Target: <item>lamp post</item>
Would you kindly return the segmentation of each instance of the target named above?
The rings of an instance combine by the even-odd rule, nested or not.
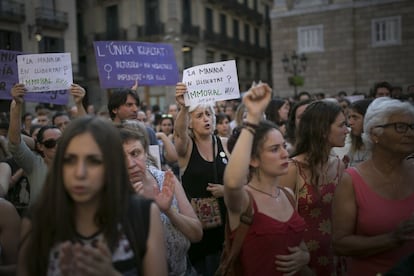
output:
[[[294,51],[293,51],[291,56],[290,57],[285,53],[281,61],[282,61],[283,67],[285,72],[293,74],[288,79],[290,85],[294,86],[294,95],[296,98],[297,94],[297,87],[303,85],[303,77],[300,76],[300,73],[304,72],[306,70],[307,62],[307,57],[303,53],[299,55]]]

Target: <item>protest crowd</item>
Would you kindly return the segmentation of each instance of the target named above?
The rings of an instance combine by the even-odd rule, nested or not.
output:
[[[23,113],[28,89],[23,83],[14,84],[10,91],[12,99],[9,113],[2,114],[0,127],[0,275],[335,275],[414,275],[414,84],[398,91],[386,81],[375,83],[369,93],[338,91],[329,96],[302,91],[295,97],[284,98],[276,97],[272,87],[265,83],[254,82],[249,90],[232,99],[193,103],[186,102],[189,88],[184,81],[175,85],[175,102],[166,107],[150,106],[139,97],[138,82],[129,88],[113,90],[105,108],[82,105],[87,91],[78,84],[71,84],[68,91],[74,106],[64,106],[57,112],[49,109],[47,104],[39,103],[34,113]]]

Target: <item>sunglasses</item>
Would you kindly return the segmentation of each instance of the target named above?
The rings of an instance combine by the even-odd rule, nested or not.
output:
[[[162,114],[161,118],[172,118],[174,117],[170,114]]]
[[[50,149],[55,147],[59,142],[60,138],[56,139],[57,140],[53,139],[49,139],[42,142],[42,143],[46,148]]]

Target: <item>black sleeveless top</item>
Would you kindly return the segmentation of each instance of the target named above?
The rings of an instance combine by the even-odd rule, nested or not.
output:
[[[220,138],[214,135],[212,139],[216,139],[218,152],[217,150],[215,157],[217,181],[215,180],[214,167],[214,162],[206,161],[200,154],[193,138],[193,147],[189,161],[182,177],[182,185],[190,202],[192,198],[201,198],[212,197],[211,193],[207,191],[208,183],[223,184],[223,180],[224,170],[228,160],[227,156],[223,148]],[[219,227],[210,229],[203,229],[203,238],[200,242],[192,244],[189,251],[190,258],[193,262],[200,259],[209,254],[219,253],[222,249],[224,238],[224,226],[226,210],[223,198],[218,198],[219,202],[223,225]]]

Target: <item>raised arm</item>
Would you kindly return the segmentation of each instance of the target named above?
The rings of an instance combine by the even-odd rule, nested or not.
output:
[[[188,107],[185,106],[184,99],[184,94],[187,93],[187,86],[183,83],[177,83],[176,88],[176,101],[180,108],[179,112],[178,112],[174,126],[174,140],[177,153],[179,157],[185,157],[189,147],[189,144],[191,140],[188,133],[189,119]]]
[[[173,143],[172,142],[165,133],[161,132],[157,132],[156,135],[157,139],[158,139],[162,140],[164,147],[164,158],[165,158],[167,162],[171,163],[176,162],[178,158],[176,149]]]
[[[23,98],[26,93],[26,87],[22,84],[15,84],[11,90],[11,94],[13,98],[10,108],[10,121],[8,133],[8,138],[10,143],[14,145],[20,144],[21,140],[21,116],[24,100]]]
[[[79,85],[77,84],[72,84],[70,88],[70,93],[72,96],[74,100],[75,104],[77,108],[77,117],[80,117],[86,115],[87,113],[84,107],[83,103],[83,99],[86,93],[85,89]]]
[[[178,203],[178,212],[170,208],[165,213],[176,228],[182,232],[191,242],[199,242],[202,238],[203,232],[201,223],[194,211],[186,196],[183,188],[181,184],[171,171],[168,171],[172,174],[173,180],[175,183],[175,196]]]
[[[231,154],[224,175],[224,198],[228,211],[237,217],[246,209],[248,202],[248,196],[244,189],[249,172],[249,168],[253,141],[255,130],[251,125],[246,127],[243,127]],[[253,125],[257,125],[263,117],[263,114],[271,97],[271,88],[266,84],[259,84],[259,85],[251,88],[243,97],[243,102],[246,106],[247,112],[246,123]]]
[[[336,254],[346,256],[368,256],[389,250],[400,246],[404,241],[402,237],[398,235],[398,231],[383,234],[375,236],[364,236],[355,234],[355,227],[357,219],[357,209],[355,195],[352,183],[352,178],[349,174],[345,173],[342,178],[341,182],[336,188],[333,202],[332,225],[332,230],[333,246]]]

